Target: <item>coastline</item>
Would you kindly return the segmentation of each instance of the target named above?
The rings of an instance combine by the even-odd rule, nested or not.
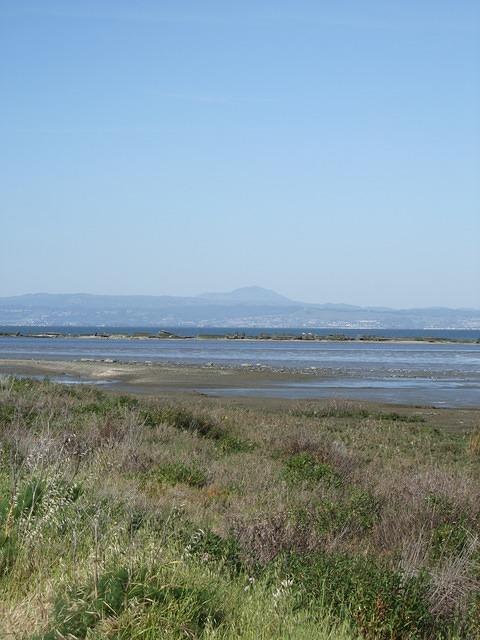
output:
[[[375,381],[369,379],[357,378],[365,383],[362,391],[358,393],[354,386],[347,387],[343,384],[345,377],[340,371],[325,368],[289,369],[276,369],[261,365],[229,365],[209,363],[202,365],[167,362],[160,363],[115,361],[110,359],[98,360],[85,359],[71,360],[0,359],[0,377],[13,376],[45,379],[69,385],[76,384],[96,386],[114,393],[132,393],[155,397],[209,397],[235,403],[245,403],[250,406],[281,406],[290,407],[298,403],[354,402],[363,405],[415,410],[419,408],[438,411],[442,414],[451,411],[464,411],[480,419],[480,402],[440,402],[445,396],[436,401],[414,390],[417,378],[402,378],[412,383],[413,390],[403,396],[401,390],[381,394],[375,393]]]
[[[203,365],[195,365],[183,363],[155,363],[121,362],[110,360],[66,360],[0,359],[0,374],[7,375],[43,376],[70,376],[85,380],[85,384],[113,380],[119,383],[117,388],[124,386],[132,386],[132,391],[143,392],[179,389],[186,390],[194,390],[198,387],[207,388],[228,388],[237,386],[257,388],[262,383],[298,382],[304,380],[306,375],[321,377],[327,375],[331,377],[332,373],[326,370],[316,369],[277,369],[259,365],[229,366],[210,363]]]
[[[323,335],[306,332],[299,334],[243,335],[224,333],[226,334],[200,334],[188,336],[183,336],[167,332],[160,332],[155,334],[97,333],[40,332],[35,333],[9,332],[2,331],[0,335],[1,338],[63,339],[108,341],[109,340],[150,341],[188,341],[192,340],[213,341],[269,342],[338,342],[361,343],[416,344],[480,344],[480,338],[446,338],[431,336],[403,337],[397,336],[393,337],[369,335],[351,336],[342,333]]]

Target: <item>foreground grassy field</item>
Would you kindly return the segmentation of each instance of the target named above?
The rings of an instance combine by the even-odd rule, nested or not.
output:
[[[0,382],[0,638],[58,639],[259,638],[329,639],[480,638],[480,412],[405,408],[400,410],[345,403],[288,403],[257,406],[205,398],[161,400],[101,393],[97,390],[10,378]]]

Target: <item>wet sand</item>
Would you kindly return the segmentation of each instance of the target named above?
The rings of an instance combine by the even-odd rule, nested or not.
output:
[[[92,384],[118,392],[125,392],[157,396],[203,395],[242,399],[249,397],[250,402],[259,404],[283,399],[294,401],[349,401],[398,406],[452,408],[480,408],[480,393],[477,385],[472,389],[462,388],[457,381],[433,381],[420,377],[380,379],[358,377],[349,379],[338,370],[316,368],[296,369],[273,368],[262,365],[245,365],[162,363],[122,362],[107,359],[101,360],[64,360],[0,359],[0,375],[17,375],[41,378],[48,377],[54,382],[69,384]]]
[[[307,374],[258,369],[254,367],[244,368],[156,364],[62,361],[5,360],[0,358],[0,375],[14,375],[46,377],[53,379],[60,378],[65,382],[69,380],[102,385],[102,389],[115,393],[132,393],[183,400],[194,398],[210,403],[234,405],[259,409],[266,411],[288,411],[295,407],[319,407],[331,405],[333,399],[297,399],[265,396],[261,397],[247,396],[216,397],[201,393],[197,389],[228,389],[234,387],[255,388],[270,384],[306,380]],[[393,408],[401,414],[423,416],[429,423],[433,422],[440,427],[453,430],[474,428],[480,425],[480,408],[442,408],[414,404],[410,405],[362,400],[349,401],[335,398],[333,402],[363,408],[378,410],[389,410]]]
[[[115,384],[115,388],[128,390],[137,393],[147,393],[152,394],[159,391],[192,391],[200,387],[207,389],[228,389],[234,387],[254,388],[271,383],[299,382],[310,376],[322,377],[322,373],[317,369],[310,371],[280,370],[254,365],[236,367],[230,366],[208,365],[198,366],[187,364],[147,364],[122,362],[86,361],[7,360],[3,358],[0,362],[0,374],[71,378],[87,383]]]

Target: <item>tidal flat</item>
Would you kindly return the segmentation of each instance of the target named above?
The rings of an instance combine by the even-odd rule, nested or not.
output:
[[[152,386],[146,364],[119,368],[142,381],[142,394],[4,376],[0,382],[0,636],[35,640],[133,638],[361,639],[480,638],[480,410],[393,406],[371,403],[245,398],[218,398]],[[108,378],[115,363],[62,363],[65,373]],[[242,375],[235,371],[211,371],[213,385],[219,376]],[[182,366],[164,370],[166,379],[182,375]],[[41,373],[55,370],[43,361]]]
[[[10,374],[34,376],[68,384],[88,383],[123,391],[148,394],[185,393],[232,397],[256,397],[268,402],[272,399],[331,399],[379,402],[384,404],[419,405],[442,407],[480,407],[480,349],[478,345],[455,347],[388,347],[384,345],[361,346],[351,349],[343,343],[337,348],[311,349],[308,344],[286,349],[280,345],[259,350],[230,348],[226,350],[217,342],[212,349],[196,346],[191,349],[145,350],[131,349],[131,341],[126,341],[119,350],[90,348],[72,351],[72,340],[60,347],[54,342],[32,352],[31,338],[20,350],[9,350],[0,342],[0,355],[9,356],[0,360],[0,375]]]

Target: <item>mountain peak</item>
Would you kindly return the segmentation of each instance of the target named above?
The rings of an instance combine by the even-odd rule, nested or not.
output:
[[[275,291],[258,286],[246,286],[234,290],[230,292],[218,293],[206,293],[202,294],[198,297],[214,302],[231,303],[257,304],[268,305],[290,305],[294,303],[291,300]]]

